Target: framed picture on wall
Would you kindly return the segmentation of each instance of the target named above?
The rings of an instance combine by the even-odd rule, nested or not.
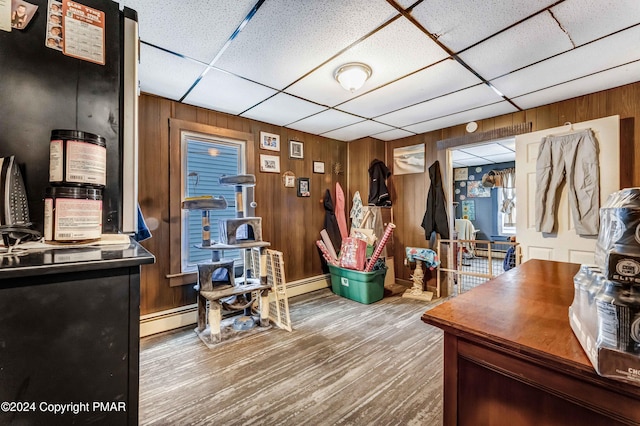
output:
[[[280,151],[280,135],[264,132],[260,132],[260,148],[262,149],[274,151]]]
[[[472,200],[466,200],[461,202],[462,208],[461,206],[462,212],[461,218],[464,219],[473,220],[471,221],[476,220],[475,215],[475,202]]]
[[[289,154],[290,158],[301,159],[305,158],[304,157],[303,150],[303,143],[299,141],[290,140],[289,145]]]
[[[464,181],[468,180],[468,168],[464,167],[466,168],[455,168],[454,171],[454,181]]]
[[[295,183],[295,176],[293,172],[289,171],[288,171],[283,174],[283,182],[284,186],[289,188],[293,188],[296,186]]]
[[[313,172],[315,173],[324,174],[325,172],[325,162],[315,161],[313,163]]]
[[[396,175],[419,173],[425,172],[425,144],[420,144],[416,145],[397,148],[393,149],[393,174]]]
[[[310,179],[308,178],[298,178],[297,192],[297,196],[300,197],[310,197]]]
[[[477,181],[467,181],[467,196],[470,198],[478,198],[491,197],[491,192],[490,188],[487,188],[483,186],[481,181]]]
[[[260,154],[260,172],[280,173],[280,158],[277,156],[266,155]]]

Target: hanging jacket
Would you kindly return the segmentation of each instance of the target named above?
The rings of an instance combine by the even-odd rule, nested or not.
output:
[[[327,232],[336,252],[340,251],[342,240],[341,235],[334,209],[333,201],[332,200],[330,190],[326,189],[324,200],[325,215],[324,228]]]
[[[429,168],[429,175],[431,183],[428,193],[426,211],[421,225],[425,230],[425,238],[429,241],[433,232],[439,233],[442,239],[449,239],[449,226],[447,216],[445,200],[440,170],[439,161],[435,161]]]
[[[368,170],[370,179],[369,195],[368,200],[368,205],[383,206],[391,206],[392,204],[385,180],[392,174],[384,163],[378,159],[374,159],[370,165]]]

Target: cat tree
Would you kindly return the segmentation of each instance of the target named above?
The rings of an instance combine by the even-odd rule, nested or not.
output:
[[[268,294],[272,284],[266,280],[266,268],[252,268],[260,271],[258,276],[252,277],[245,266],[243,277],[236,279],[234,271],[234,259],[223,259],[224,250],[241,249],[245,260],[244,265],[249,265],[246,254],[253,248],[260,249],[263,258],[262,249],[271,245],[262,240],[261,217],[244,217],[243,198],[242,199],[243,188],[255,186],[255,175],[221,176],[220,181],[222,185],[235,185],[236,218],[219,219],[219,241],[210,241],[209,210],[227,209],[225,197],[198,197],[186,199],[182,204],[182,209],[202,211],[202,245],[197,247],[212,251],[212,261],[198,264],[198,282],[195,287],[198,292],[198,318],[196,330],[205,343],[217,343],[223,339],[223,333],[233,334],[232,330],[222,327],[222,307],[232,310],[243,309],[245,314],[240,323],[247,328],[253,328],[253,322],[251,312],[254,301],[251,294],[259,294],[259,327],[269,327],[269,313]],[[209,333],[205,333],[208,317]]]

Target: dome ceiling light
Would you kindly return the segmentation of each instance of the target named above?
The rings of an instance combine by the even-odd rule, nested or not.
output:
[[[341,66],[335,71],[335,78],[345,90],[353,92],[361,88],[368,78],[371,76],[372,72],[371,68],[367,65],[363,63],[354,62],[352,63],[348,63]]]

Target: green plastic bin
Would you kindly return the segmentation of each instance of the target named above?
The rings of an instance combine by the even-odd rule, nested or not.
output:
[[[382,269],[370,272],[362,272],[343,268],[329,264],[331,279],[332,289],[334,293],[343,297],[365,304],[370,304],[378,301],[382,299],[384,294],[384,283],[386,272],[386,267]]]

